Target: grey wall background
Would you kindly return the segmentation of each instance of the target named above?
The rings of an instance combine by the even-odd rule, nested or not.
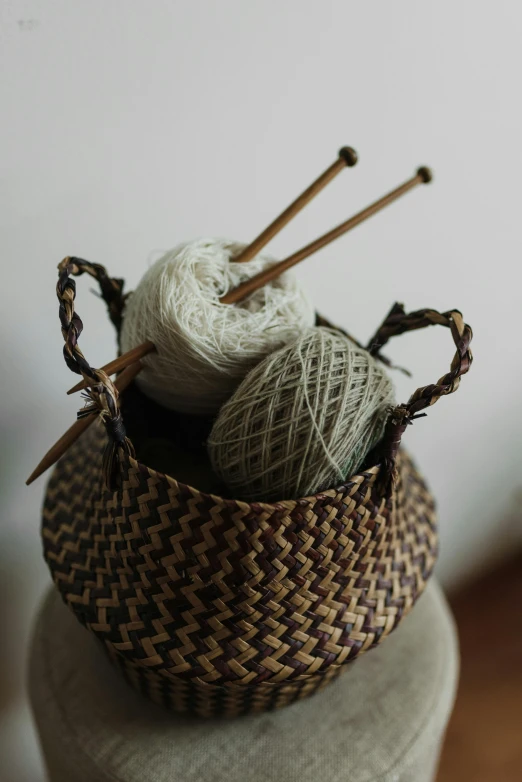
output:
[[[409,177],[419,164],[431,164],[437,177],[431,187],[420,188],[337,243],[306,261],[298,272],[314,296],[318,309],[366,341],[395,299],[412,309],[460,307],[475,332],[475,365],[455,396],[443,400],[408,432],[407,443],[428,477],[439,502],[442,542],[439,576],[451,587],[520,539],[522,416],[520,409],[520,178],[522,162],[520,92],[522,9],[511,2],[352,3],[341,0],[190,1],[102,0],[3,0],[0,4],[1,327],[0,422],[2,441],[0,555],[0,753],[6,781],[36,780],[42,774],[23,692],[24,656],[32,613],[49,576],[41,560],[38,529],[44,479],[27,489],[23,482],[41,456],[74,419],[77,401],[64,395],[72,380],[63,362],[54,288],[57,262],[68,253],[103,263],[134,286],[151,260],[178,241],[202,235],[223,235],[249,241],[332,160],[341,144],[353,144],[360,153],[360,166],[343,174],[269,246],[282,258]],[[418,385],[433,382],[446,371],[453,351],[448,333],[437,329],[393,342],[387,354],[415,372],[413,380],[395,376],[401,399]],[[96,366],[114,357],[115,342],[102,305],[79,281],[79,308],[85,324],[82,349]]]

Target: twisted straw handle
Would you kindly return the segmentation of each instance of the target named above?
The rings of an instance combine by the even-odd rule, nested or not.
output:
[[[395,406],[388,420],[382,442],[378,448],[383,468],[383,477],[389,485],[395,475],[395,465],[398,451],[402,437],[407,427],[418,417],[424,415],[421,411],[437,402],[441,397],[455,392],[459,386],[461,377],[469,370],[472,362],[472,354],[469,347],[472,337],[472,328],[464,322],[462,315],[459,310],[451,310],[443,313],[430,309],[423,309],[407,314],[401,304],[395,303],[391,310],[369,343],[367,348],[371,355],[378,357],[381,349],[392,337],[410,331],[421,329],[431,325],[441,325],[450,329],[456,349],[449,371],[434,384],[422,387],[415,391],[406,404]]]
[[[103,297],[107,304],[112,321],[119,330],[123,308],[123,281],[110,278],[103,266],[73,257],[67,257],[58,265],[59,275],[56,290],[59,303],[59,314],[64,344],[63,352],[65,361],[69,369],[77,374],[82,375],[88,386],[85,393],[90,403],[78,412],[78,418],[83,418],[98,410],[108,434],[108,441],[103,460],[103,476],[108,489],[112,491],[116,488],[118,475],[118,455],[123,452],[134,456],[134,449],[126,434],[119,407],[118,392],[109,376],[101,369],[92,368],[79,348],[78,341],[83,329],[83,322],[75,310],[76,283],[73,277],[87,273],[99,282]]]

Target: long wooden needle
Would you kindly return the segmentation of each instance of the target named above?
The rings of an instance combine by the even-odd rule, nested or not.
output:
[[[134,362],[155,351],[155,346],[153,342],[147,341],[128,351],[110,362],[101,368],[109,376],[121,371]],[[90,383],[83,380],[67,391],[67,394],[70,395],[89,387]]]
[[[357,214],[320,237],[287,258],[261,272],[244,282],[221,298],[220,302],[224,304],[231,304],[237,302],[280,275],[285,271],[352,229],[419,184],[431,182],[432,172],[426,167],[421,167],[413,177]]]
[[[233,260],[237,262],[246,262],[254,258],[269,241],[322,190],[332,180],[345,168],[354,166],[357,162],[357,154],[352,147],[342,147],[339,152],[337,160],[332,164],[293,202],[238,255]]]
[[[46,454],[26,481],[26,485],[29,485],[53,465],[58,461],[58,460],[79,437],[98,417],[98,411],[94,411],[93,414],[77,420],[59,439]],[[136,361],[127,367],[118,377],[115,382],[115,386],[120,393],[124,391],[141,369],[142,365],[140,361]]]

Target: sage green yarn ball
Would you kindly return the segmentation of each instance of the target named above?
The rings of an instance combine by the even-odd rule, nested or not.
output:
[[[359,470],[369,452],[381,439],[389,412],[394,405],[393,386],[383,367],[367,352],[337,330],[315,327],[305,330],[297,340],[269,355],[250,372],[219,412],[206,445],[214,472],[226,483],[232,496],[251,501],[271,501],[300,498],[339,485]]]

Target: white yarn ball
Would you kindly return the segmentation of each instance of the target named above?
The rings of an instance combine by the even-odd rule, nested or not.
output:
[[[225,293],[277,261],[261,255],[245,263],[235,263],[230,260],[244,248],[243,244],[221,239],[201,239],[183,244],[168,252],[147,271],[126,305],[121,335],[121,345],[123,353],[150,339],[155,345],[157,351],[143,359],[144,368],[136,380],[145,394],[163,406],[183,412],[213,414],[232,393],[251,368],[270,353],[286,344],[314,322],[314,312],[310,301],[291,273],[287,272],[236,304],[222,304],[218,301]]]
[[[297,340],[269,356],[251,371],[219,413],[206,444],[214,472],[227,484],[232,496],[249,500],[279,501],[306,496],[339,485],[358,471],[369,451],[381,440],[389,413],[394,404],[393,386],[383,367],[367,352],[338,331],[319,327],[309,329]]]

